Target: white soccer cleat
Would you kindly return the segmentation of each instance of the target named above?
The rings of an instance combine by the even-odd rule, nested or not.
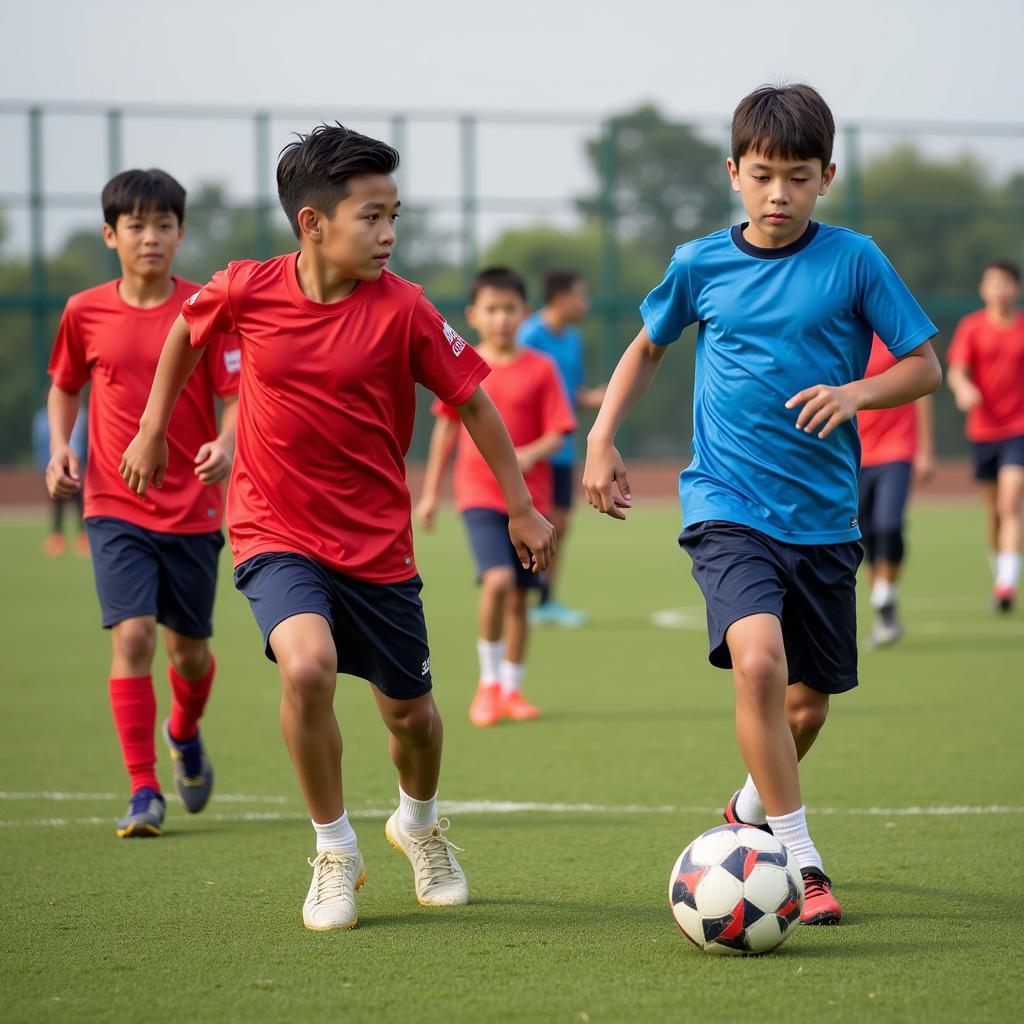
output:
[[[313,868],[313,877],[303,908],[303,921],[306,929],[319,931],[334,930],[349,930],[357,925],[356,901],[355,894],[365,881],[365,865],[362,855],[358,850],[353,853],[329,850],[320,853],[308,862]]]
[[[396,850],[404,854],[413,866],[417,902],[425,906],[456,906],[468,903],[469,898],[466,878],[452,851],[464,852],[449,841],[445,834],[450,824],[447,818],[439,819],[429,832],[421,835],[408,834],[401,829],[397,810],[387,822],[385,829],[387,839]]]

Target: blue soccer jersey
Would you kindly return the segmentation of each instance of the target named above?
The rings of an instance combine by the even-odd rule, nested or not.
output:
[[[743,239],[742,224],[678,246],[662,283],[643,301],[641,312],[649,339],[658,346],[673,343],[687,326],[698,322],[691,464],[679,475],[684,527],[710,519],[739,523],[793,544],[827,544],[859,539],[857,485],[860,450],[855,417],[822,439],[794,428],[799,409],[785,409],[785,402],[802,389],[819,384],[839,386],[864,377],[874,331],[898,359],[930,339],[937,331],[871,238],[843,228],[811,222],[799,240],[779,249],[760,249]]]
[[[571,406],[575,409],[577,393],[585,380],[582,336],[577,328],[568,325],[559,333],[554,332],[545,324],[539,312],[526,319],[520,328],[518,339],[520,344],[542,352],[552,358],[556,364],[568,394]],[[575,461],[574,435],[570,433],[561,448],[547,460],[554,465],[573,465]]]

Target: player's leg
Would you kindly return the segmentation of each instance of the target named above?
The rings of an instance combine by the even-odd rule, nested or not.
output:
[[[1015,602],[1020,575],[1021,559],[1021,507],[1024,500],[1024,465],[1006,461],[999,469],[996,488],[996,503],[998,519],[998,552],[995,596],[998,607],[1005,612],[1011,610]],[[1014,439],[1018,443],[1020,461],[1024,464],[1024,438]]]
[[[84,514],[83,493],[80,489],[70,498],[75,510],[75,522],[78,532],[75,541],[75,552],[80,557],[88,557],[90,553],[88,539],[83,519]]]
[[[912,468],[910,462],[892,462],[879,467],[880,475],[877,483],[873,521],[874,575],[871,594],[871,604],[875,614],[875,625],[868,646],[879,647],[895,643],[902,635],[903,629],[898,610],[898,582],[905,554],[904,527],[904,515],[911,484]]]
[[[999,530],[997,483],[999,467],[1000,442],[975,442],[973,446],[974,476],[981,489],[985,519],[985,528],[989,566],[994,580],[998,572]]]
[[[59,557],[66,549],[66,543],[63,533],[63,517],[65,504],[68,499],[62,498],[52,498],[51,503],[51,519],[50,530],[44,542],[43,547],[44,554],[50,558]]]
[[[529,612],[532,625],[556,625],[568,628],[574,628],[584,625],[588,619],[586,613],[565,607],[555,596],[556,587],[566,555],[566,539],[569,531],[576,473],[574,465],[568,464],[551,465],[553,484],[553,505],[548,517],[555,528],[558,547],[558,553],[544,573],[540,588],[540,602]]]
[[[516,583],[506,603],[504,632],[506,645],[506,654],[501,666],[502,714],[513,721],[524,721],[538,718],[541,710],[526,699],[523,692],[526,670],[525,660],[529,626],[528,615],[528,596],[531,589],[530,574],[523,572],[520,567]]]

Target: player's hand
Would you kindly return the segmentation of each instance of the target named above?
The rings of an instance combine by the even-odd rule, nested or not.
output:
[[[195,458],[195,474],[203,484],[214,484],[226,478],[230,472],[234,455],[233,448],[218,440],[214,440],[203,444],[199,449]]]
[[[50,497],[56,499],[69,497],[81,490],[80,465],[77,455],[69,445],[64,445],[57,448],[52,455],[45,471],[45,481]]]
[[[531,568],[534,574],[544,571],[554,558],[556,547],[556,534],[553,525],[531,505],[528,510],[510,515],[509,524],[510,539],[525,570]]]
[[[425,497],[420,500],[416,507],[415,514],[417,520],[424,530],[428,532],[433,532],[436,522],[437,500]]]
[[[934,475],[936,467],[936,462],[934,456],[930,454],[920,454],[915,457],[914,462],[914,472],[917,482],[923,485],[928,483]]]
[[[122,455],[119,472],[131,490],[143,497],[150,483],[158,489],[162,486],[169,456],[166,435],[150,435],[141,429]]]
[[[812,433],[820,427],[817,437],[824,439],[837,427],[853,418],[858,410],[857,398],[848,386],[838,386],[816,385],[798,392],[784,404],[787,409],[803,406],[796,420],[796,428],[807,433]]]
[[[598,511],[620,520],[625,520],[627,511],[632,507],[632,496],[624,464],[620,454],[614,446],[609,444],[597,446],[590,444],[588,448],[583,477],[583,485],[589,504]]]
[[[954,392],[954,398],[958,409],[964,413],[968,413],[979,407],[982,402],[982,395],[977,386],[970,381],[964,380],[958,384]]]
[[[534,468],[538,461],[537,457],[525,449],[517,448],[515,451],[518,463],[521,471],[524,475]]]

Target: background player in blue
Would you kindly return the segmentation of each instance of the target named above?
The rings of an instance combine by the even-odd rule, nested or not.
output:
[[[613,438],[627,413],[649,386],[669,344],[689,325],[698,322],[692,460],[679,478],[684,522],[679,541],[692,558],[694,576],[706,598],[711,664],[734,670],[737,739],[750,775],[726,807],[726,819],[769,827],[792,851],[801,866],[806,894],[801,920],[808,924],[836,924],[842,914],[806,826],[797,762],[810,748],[825,721],[831,695],[857,686],[855,575],[862,553],[857,522],[858,440],[854,418],[859,410],[903,405],[937,389],[942,372],[928,340],[937,332],[870,237],[810,220],[818,197],[826,194],[836,171],[831,159],[835,123],[821,95],[806,85],[760,88],[741,101],[734,114],[728,171],[750,220],[678,247],[662,282],[641,305],[644,327],[620,360],[589,438],[583,484],[591,506],[622,520],[631,504],[629,483]],[[891,368],[865,381],[873,329],[898,361]]]
[[[585,374],[583,340],[578,325],[589,310],[589,296],[584,279],[575,270],[555,269],[545,273],[542,280],[544,307],[524,321],[517,338],[520,344],[543,352],[555,361],[574,411],[599,409],[605,391],[604,385],[594,388],[585,387]],[[584,612],[566,607],[554,598],[555,581],[565,558],[565,538],[568,528],[576,477],[575,436],[568,435],[561,449],[550,458],[554,489],[554,501],[551,518],[558,539],[559,554],[549,566],[540,589],[540,603],[529,613],[532,625],[552,624],[568,627],[583,626],[587,617]]]

